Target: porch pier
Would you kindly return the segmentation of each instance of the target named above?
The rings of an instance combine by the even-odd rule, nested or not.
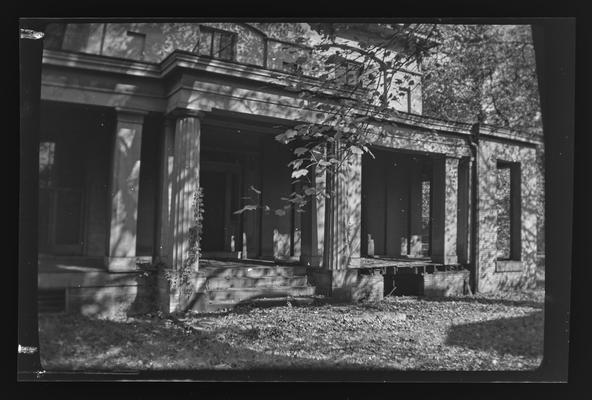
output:
[[[459,158],[447,156],[442,158],[434,160],[433,179],[433,192],[432,197],[433,201],[432,246],[432,261],[446,265],[457,264],[458,260],[457,251],[458,195]]]
[[[311,174],[314,183],[315,195],[310,197],[306,206],[305,212],[302,217],[302,243],[300,261],[302,265],[313,267],[321,267],[323,259],[325,207],[325,193],[326,189],[325,182],[325,175],[313,167]]]
[[[141,163],[140,161],[143,123],[146,112],[135,110],[117,108],[117,118],[113,152],[110,192],[111,206],[108,255],[105,259],[105,264],[110,272],[119,272],[136,270],[136,250],[137,228],[138,200],[140,172]]]
[[[362,155],[352,154],[341,166],[339,170],[328,171],[326,177],[326,184],[327,196],[325,204],[324,227],[324,242],[322,258],[322,268],[311,268],[309,274],[312,282],[322,294],[345,300],[356,300],[359,296],[358,289],[362,286],[360,281],[365,279],[359,275],[360,259],[361,231],[362,170]],[[379,290],[382,297],[382,285]]]
[[[166,267],[174,271],[181,269],[185,265],[191,264],[196,272],[198,265],[198,258],[191,253],[196,226],[195,221],[195,195],[199,185],[200,143],[202,113],[183,109],[173,111],[165,123],[163,145],[164,158],[161,170],[161,215],[164,216],[159,231],[159,254],[160,261],[165,263]],[[185,301],[180,290],[171,287],[165,277],[161,276],[159,286],[159,302],[161,310],[171,312],[185,306]]]

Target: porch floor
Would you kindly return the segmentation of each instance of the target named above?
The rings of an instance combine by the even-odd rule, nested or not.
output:
[[[432,262],[431,258],[402,258],[377,256],[375,257],[362,257],[360,261],[360,268],[366,269],[375,268],[393,268],[395,272],[399,269],[410,269],[418,272],[427,270],[429,271],[455,269],[461,266],[460,264],[445,265],[441,263]]]

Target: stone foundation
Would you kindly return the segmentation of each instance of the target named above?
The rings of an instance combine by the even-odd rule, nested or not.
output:
[[[460,271],[446,271],[422,274],[421,276],[423,291],[423,295],[429,297],[443,297],[463,295],[469,294],[469,277],[470,275],[468,270],[462,270]]]
[[[310,284],[316,287],[316,293],[331,297],[338,301],[354,302],[365,301],[378,301],[383,299],[384,295],[384,279],[382,275],[378,270],[364,269],[328,270],[317,268],[310,268],[308,271],[308,277]]]

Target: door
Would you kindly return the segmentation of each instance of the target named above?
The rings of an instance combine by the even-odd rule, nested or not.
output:
[[[226,174],[221,171],[201,171],[200,182],[203,192],[204,211],[201,244],[202,252],[220,252],[225,250],[225,228],[227,216],[225,210],[226,199],[227,195],[226,190]]]

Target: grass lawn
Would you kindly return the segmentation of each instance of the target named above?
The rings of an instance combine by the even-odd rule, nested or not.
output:
[[[41,315],[39,319],[40,349],[42,364],[46,370],[181,369],[324,368],[370,369],[377,368],[432,370],[529,370],[540,366],[543,350],[543,316],[544,294],[542,290],[523,293],[508,293],[436,299],[409,297],[390,297],[380,302],[356,304],[319,304],[262,308],[243,306],[230,312],[191,315],[175,320],[149,315],[116,321],[92,319],[76,315]]]

